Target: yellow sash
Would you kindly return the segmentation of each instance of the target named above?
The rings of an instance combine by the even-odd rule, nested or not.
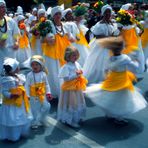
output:
[[[83,34],[83,33],[80,29],[80,34],[77,35],[77,37],[81,40],[77,40],[76,43],[82,45],[86,46],[88,49],[89,47],[88,43],[84,35]]]
[[[70,46],[71,43],[70,42],[68,39],[67,35],[62,36],[58,34],[56,34],[55,37],[55,44],[51,45],[50,45],[47,43],[42,43],[42,48],[44,55],[49,57],[60,61],[60,64],[61,66],[65,64],[64,56],[65,52],[65,49],[69,46]]]
[[[87,79],[86,79],[82,76],[79,77],[73,80],[67,81],[65,81],[62,85],[62,89],[63,91],[76,90],[76,91],[81,90],[85,90],[86,88],[86,84],[88,83]]]
[[[46,89],[44,81],[43,83],[37,83],[30,86],[30,96],[34,97],[38,97],[40,102],[43,103],[45,97]]]
[[[128,89],[132,91],[134,90],[133,83],[131,82],[136,81],[136,77],[135,76],[132,72],[128,71],[123,71],[125,72],[110,72],[107,76],[106,80],[104,81],[103,82],[101,87],[103,90],[112,91],[116,91],[124,89]]]
[[[32,49],[35,50],[36,44],[36,36],[34,35],[33,34],[30,40],[30,44]]]
[[[145,48],[148,44],[148,28],[146,28],[145,27],[144,32],[141,37],[142,43],[142,47]]]
[[[18,94],[19,96],[19,97],[14,99],[12,98],[13,99],[3,98],[3,103],[7,105],[14,105],[18,107],[21,107],[22,105],[22,101],[24,101],[26,112],[28,112],[30,107],[29,101],[27,95],[26,96],[26,91],[24,87],[25,86],[17,86],[19,87],[10,89],[10,93],[13,94]]]
[[[122,53],[127,54],[131,53],[132,52],[134,51],[132,50],[138,50],[138,40],[139,40],[137,35],[136,32],[135,28],[132,28],[128,30],[124,30],[123,28],[122,33],[122,35],[125,42],[125,49],[123,49]]]
[[[29,41],[27,36],[25,31],[23,36],[22,34],[19,38],[19,48],[22,49],[30,47],[27,45],[29,45]]]

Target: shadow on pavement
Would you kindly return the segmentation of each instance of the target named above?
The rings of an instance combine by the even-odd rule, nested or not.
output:
[[[50,145],[56,145],[65,143],[62,141],[67,140],[70,138],[71,138],[71,136],[67,134],[64,132],[63,132],[57,128],[55,127],[51,133],[51,134],[45,137],[45,141]]]
[[[107,121],[105,117],[97,117],[99,118],[95,118],[87,120],[86,120],[81,131],[79,132],[85,135],[91,139],[104,146],[109,143],[111,142],[124,140],[137,135],[138,134],[139,134],[143,131],[144,127],[142,123],[136,120],[128,119],[129,122],[128,125],[124,126],[123,125],[121,126],[117,125],[114,123],[110,121]]]

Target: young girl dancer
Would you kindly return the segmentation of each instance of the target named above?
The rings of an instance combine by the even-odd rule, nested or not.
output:
[[[121,52],[123,48],[123,42],[122,38],[118,37],[110,37],[112,38],[108,38],[100,40],[99,44],[104,47],[111,50],[113,55],[111,56],[109,60],[109,64],[107,70],[107,75],[105,80],[100,84],[94,85],[87,88],[84,95],[88,97],[104,111],[107,117],[111,118],[115,118],[114,120],[116,123],[123,124],[128,122],[123,118],[130,114],[134,113],[146,107],[147,103],[143,97],[136,89],[133,85],[132,81],[136,80],[135,79],[135,75],[128,70],[127,67],[129,68],[133,68],[137,69],[138,67],[127,55],[123,54],[121,54]]]
[[[24,75],[18,74],[19,69],[18,68],[19,64],[17,60],[10,58],[8,58],[4,60],[3,68],[4,66],[4,76],[2,76],[2,88],[3,102],[1,107],[0,108],[0,116],[1,114],[0,123],[0,139],[4,140],[8,140],[15,141],[19,140],[21,136],[25,136],[26,137],[28,135],[30,126],[30,121],[28,117],[29,107],[30,107],[28,99],[23,84],[25,81],[25,77],[22,76]]]
[[[67,62],[60,70],[59,77],[63,79],[64,81],[61,87],[62,90],[61,91],[60,97],[58,105],[58,120],[59,120],[64,123],[66,123],[72,126],[73,127],[79,127],[79,124],[78,124],[81,118],[85,115],[86,107],[85,100],[83,95],[82,90],[85,90],[87,82],[87,80],[83,77],[82,73],[83,74],[81,67],[76,61],[77,61],[79,57],[79,53],[77,49],[73,47],[68,47],[65,52],[65,56],[64,58]]]
[[[28,97],[30,97],[31,108],[33,116],[32,128],[37,128],[43,124],[45,124],[46,117],[49,112],[50,106],[50,105],[46,99],[51,100],[50,89],[45,71],[44,63],[44,59],[39,55],[34,55],[31,59],[30,65],[31,63],[32,71],[27,75],[26,88]]]

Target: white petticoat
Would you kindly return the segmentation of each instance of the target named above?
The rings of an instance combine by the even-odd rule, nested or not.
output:
[[[125,117],[131,114],[141,110],[142,109],[144,109],[147,105],[147,103],[143,96],[135,89],[136,90],[132,91],[126,89],[118,91],[114,91],[114,92],[102,90],[100,86],[102,85],[100,84],[96,84],[89,87],[88,86],[85,92],[84,91],[85,96],[89,98],[105,112],[107,116],[108,115],[114,117]]]
[[[57,119],[63,122],[64,123],[72,124],[73,122],[78,123],[83,116],[84,118],[86,111],[86,106],[84,96],[81,91],[63,91],[61,95],[59,101],[58,108]]]

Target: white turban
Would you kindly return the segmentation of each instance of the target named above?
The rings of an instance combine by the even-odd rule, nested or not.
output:
[[[112,7],[111,6],[107,4],[108,5],[104,5],[101,9],[101,15],[103,16],[105,11],[108,9],[111,10],[111,14],[112,12]]]
[[[19,14],[23,14],[23,10],[21,6],[18,6],[17,9],[17,13]]]
[[[63,11],[62,17],[64,18],[65,16],[68,12],[72,12],[72,9],[70,8],[66,9]]]
[[[45,9],[39,9],[38,12],[38,16],[41,14],[46,14],[46,13]]]
[[[33,12],[37,11],[37,8],[33,8],[32,11]]]
[[[132,4],[131,3],[127,3],[127,4],[122,5],[121,9],[124,10],[128,10],[130,6],[131,8]]]
[[[33,15],[30,15],[28,19],[28,22],[30,25],[32,21],[36,21],[37,19],[37,17]]]
[[[16,59],[10,58],[6,58],[4,61],[3,65],[8,65],[12,68],[11,72],[13,72],[19,67],[19,63]]]
[[[18,22],[25,19],[26,18],[22,15],[18,15],[17,18],[17,22]]]
[[[60,12],[62,15],[62,11],[63,11],[61,7],[62,6],[55,6],[57,7],[53,7],[51,11],[51,17],[53,17],[56,13]]]
[[[4,0],[0,0],[0,6],[5,5],[6,5],[5,1]]]

